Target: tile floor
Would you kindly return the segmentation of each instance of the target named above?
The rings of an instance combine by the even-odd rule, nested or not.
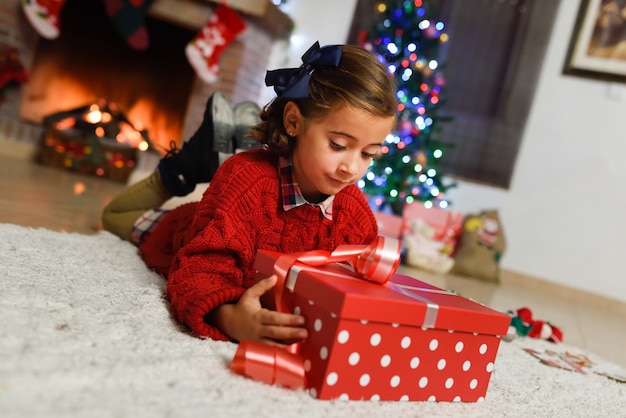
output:
[[[626,367],[626,328],[623,321],[626,316],[626,304],[599,298],[595,296],[557,287],[535,278],[527,277],[504,271],[501,284],[486,283],[471,278],[452,276],[438,276],[403,266],[401,272],[421,279],[443,288],[455,290],[468,297],[501,311],[527,306],[532,310],[535,318],[547,320],[562,328],[565,342],[589,350],[606,359]],[[60,169],[41,166],[21,158],[0,155],[0,222],[90,234],[100,229],[100,210],[124,185],[119,183],[88,176],[71,173]]]

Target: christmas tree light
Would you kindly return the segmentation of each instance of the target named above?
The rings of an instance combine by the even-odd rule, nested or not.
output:
[[[396,214],[401,214],[405,203],[422,202],[428,207],[435,205],[444,208],[449,205],[444,192],[454,184],[445,185],[438,167],[440,161],[449,145],[439,139],[441,131],[440,123],[449,119],[438,114],[439,108],[445,100],[445,82],[438,59],[441,44],[448,42],[444,23],[437,20],[428,1],[416,0],[398,0],[378,3],[375,7],[376,18],[372,30],[361,32],[361,42],[363,46],[375,53],[388,68],[389,72],[395,79],[397,87],[398,111],[398,122],[396,128],[386,139],[379,156],[375,159],[358,186],[373,199],[379,209],[389,205]]]

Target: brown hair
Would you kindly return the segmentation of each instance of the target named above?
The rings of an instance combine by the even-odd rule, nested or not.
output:
[[[291,154],[296,139],[289,136],[285,130],[283,120],[283,109],[290,100],[298,105],[303,116],[308,119],[317,120],[324,118],[329,112],[342,106],[352,106],[366,111],[374,116],[389,117],[396,116],[397,103],[393,78],[388,74],[387,69],[372,53],[360,47],[351,45],[342,45],[342,54],[338,67],[316,67],[312,73],[309,85],[309,97],[302,99],[290,99],[279,96],[265,106],[260,114],[261,122],[253,128],[250,136],[283,156]]]

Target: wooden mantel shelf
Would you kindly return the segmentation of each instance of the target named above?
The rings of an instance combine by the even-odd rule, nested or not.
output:
[[[266,30],[275,38],[285,39],[290,36],[293,26],[293,22],[290,17],[281,11],[269,0],[154,0],[149,9],[149,15],[193,30],[200,30],[212,15],[215,8],[219,3],[225,2],[228,6],[242,14],[244,18],[254,22]]]

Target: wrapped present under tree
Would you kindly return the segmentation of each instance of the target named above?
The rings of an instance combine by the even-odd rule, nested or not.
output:
[[[404,224],[403,242],[407,250],[406,261],[409,265],[440,274],[448,273],[453,269],[455,261],[453,257],[462,228],[464,216],[457,212],[437,207],[428,208],[420,202],[405,205],[403,214]]]

